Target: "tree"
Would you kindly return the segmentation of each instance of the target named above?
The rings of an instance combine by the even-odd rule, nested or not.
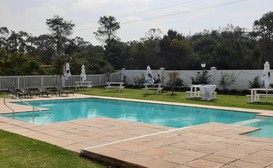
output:
[[[258,76],[254,77],[254,79],[252,81],[248,80],[249,84],[249,88],[258,88],[262,87],[262,84],[260,83],[259,76]]]
[[[173,39],[170,44],[171,52],[171,57],[169,57],[170,62],[171,60],[170,68],[175,69],[181,69],[181,67],[185,68],[185,69],[189,68],[189,66],[191,63],[191,59],[190,55],[192,51],[191,45],[189,41],[185,39],[177,40],[179,39]]]
[[[44,74],[45,72],[42,68],[39,59],[36,57],[31,57],[21,52],[6,53],[5,49],[0,49],[0,75],[31,75]]]
[[[260,60],[263,62],[267,60],[268,61],[273,61],[272,55],[273,49],[273,12],[271,11],[261,16],[263,17],[258,20],[254,21],[253,28],[254,32],[253,34],[259,39],[258,43],[259,51],[263,57],[263,60]]]
[[[17,34],[15,31],[11,31],[11,32],[10,36],[6,39],[6,49],[10,52],[15,52],[19,51],[20,52],[24,52],[24,54],[27,50],[27,47],[26,40],[29,36],[29,34],[25,32],[21,31],[20,30]]]
[[[124,64],[126,60],[127,52],[127,44],[114,39],[109,40],[105,46],[105,59],[116,69],[120,69],[124,67]]]
[[[217,47],[218,43],[217,44],[219,34],[218,32],[214,32],[214,33],[206,31],[201,32],[203,33],[198,33],[190,37],[190,40],[192,44],[193,49],[197,57],[195,64],[192,65],[191,69],[200,69],[200,63],[202,62],[206,62],[207,65],[213,64],[214,61],[219,59],[217,58],[213,58],[215,50],[218,46]],[[222,59],[218,60],[221,61]],[[223,65],[223,62],[222,64],[219,65]]]
[[[226,90],[228,86],[233,85],[236,80],[236,79],[233,73],[232,74],[224,73],[221,72],[221,77],[219,82],[220,86],[224,89],[222,90]]]
[[[157,28],[154,28],[150,29],[146,34],[145,32],[146,39],[151,39],[152,40],[157,39],[161,39],[162,32],[159,28],[155,29]]]
[[[64,48],[65,43],[67,40],[67,36],[71,35],[72,33],[73,27],[74,29],[75,24],[74,24],[70,21],[66,21],[61,17],[57,15],[54,16],[54,17],[50,19],[46,19],[46,23],[49,28],[49,29],[52,33],[53,38],[54,36],[56,47],[56,54],[59,55],[64,54]]]
[[[263,17],[258,20],[255,20],[253,26],[254,31],[255,31],[260,38],[265,39],[273,39],[273,11],[271,11],[263,15]]]
[[[95,36],[98,40],[103,41],[107,43],[107,41],[109,41],[113,39],[118,39],[118,38],[115,34],[118,29],[120,29],[120,23],[116,21],[116,18],[112,16],[106,17],[108,16],[103,16],[102,18],[101,16],[98,22],[98,23],[100,26],[97,31],[98,32],[93,32]]]
[[[9,31],[7,27],[0,27],[0,48],[4,48],[6,45],[6,38],[8,37],[9,33]]]
[[[182,79],[181,79],[177,76],[180,74],[176,72],[172,72],[168,74],[169,78],[168,85],[171,87],[172,93],[171,95],[175,95],[174,90],[176,86],[181,86],[183,85],[182,81],[183,83]]]
[[[53,37],[48,35],[41,35],[37,37],[36,37],[34,41],[34,45],[36,46],[36,54],[40,56],[41,60],[43,63],[48,65],[52,64],[52,58],[54,57],[56,49],[56,46],[54,44],[55,42]]]
[[[162,66],[167,68],[165,69],[172,69],[173,63],[173,59],[169,59],[173,57],[173,55],[171,53],[171,48],[170,44],[173,39],[179,39],[177,38],[181,39],[181,35],[176,31],[170,29],[169,31],[168,29],[167,35],[164,35],[162,40],[161,40],[159,44],[161,52],[161,54],[165,57],[163,58],[165,61],[165,65]]]

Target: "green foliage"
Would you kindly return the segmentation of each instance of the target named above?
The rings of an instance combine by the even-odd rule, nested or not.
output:
[[[260,79],[259,81],[259,76],[257,76],[251,81],[249,81],[249,88],[260,88],[261,86]]]
[[[9,54],[3,49],[0,49],[0,75],[31,75],[44,74],[46,73],[44,69],[41,67],[41,63],[37,57],[31,57],[27,55],[22,53],[16,52]]]
[[[172,73],[168,73],[169,80],[168,80],[167,84],[170,86],[183,86],[183,80],[177,76],[180,74],[177,72],[170,72]]]
[[[106,60],[107,60],[112,66],[113,64],[115,69],[120,69],[124,67],[124,62],[125,64],[127,54],[126,49],[127,45],[119,41],[112,39],[110,40],[109,40],[105,46],[105,50],[104,51]]]
[[[183,84],[182,78],[181,80],[178,76],[179,74],[176,72],[172,72],[168,74],[169,79],[167,83],[172,89],[172,95],[176,95],[174,93],[174,88],[177,86],[182,86]]]
[[[192,83],[193,84],[208,84],[209,82],[210,75],[208,75],[208,71],[206,70],[205,69],[202,73],[198,72],[197,73],[195,77],[191,77]]]
[[[113,16],[104,16],[100,18],[98,31],[94,33],[97,38],[106,42],[104,46],[94,46],[80,37],[69,39],[75,25],[70,21],[66,21],[59,15],[45,21],[51,32],[49,35],[46,34],[36,37],[24,31],[15,32],[5,27],[0,27],[0,48],[5,50],[6,54],[12,54],[18,52],[26,54],[28,58],[33,57],[43,64],[48,65],[53,65],[54,69],[54,74],[58,73],[62,73],[57,66],[61,62],[54,57],[60,56],[65,58],[59,58],[71,62],[71,68],[76,74],[79,73],[78,65],[85,64],[86,70],[90,73],[102,73],[106,71],[110,71],[111,67],[117,70],[122,68],[131,69],[144,69],[148,64],[156,69],[163,67],[170,70],[182,69],[195,70],[200,69],[200,62],[205,61],[208,67],[216,66],[219,69],[260,69],[265,61],[273,62],[272,52],[273,54],[273,28],[272,24],[273,16],[273,12],[270,11],[254,22],[253,31],[249,32],[245,29],[230,24],[215,30],[207,31],[185,36],[171,28],[162,38],[160,29],[150,29],[145,36],[138,41],[121,42],[116,35],[116,31],[120,29],[120,25]],[[202,76],[192,77],[193,83],[207,83],[206,79],[202,79]],[[37,70],[31,70],[29,74],[48,73]],[[0,70],[6,74],[14,74],[14,70]],[[36,63],[32,62],[33,67],[39,68]],[[3,62],[4,58],[0,58],[0,63]],[[25,69],[31,69],[30,67]]]
[[[236,81],[236,77],[235,79],[233,72],[232,74],[224,73],[221,72],[221,76],[220,78],[219,85],[224,89],[222,90],[226,90],[228,86],[230,86]]]
[[[166,67],[166,69],[170,69],[177,70],[182,68],[182,67],[186,69],[191,67],[188,65],[192,65],[192,61],[193,61],[191,56],[193,51],[192,48],[191,42],[185,37],[180,34],[176,31],[172,30],[169,30],[168,32],[159,43],[160,47],[161,54],[163,55],[163,59],[165,63],[164,67]]]
[[[119,22],[117,22],[115,17],[111,16],[103,16],[102,18],[101,16],[98,22],[98,23],[100,26],[97,31],[98,32],[94,32],[95,37],[99,40],[107,43],[109,41],[113,39],[118,39],[116,35],[115,34],[118,29],[120,29],[120,25]]]
[[[52,62],[53,68],[53,74],[56,75],[63,75],[64,73],[65,60],[64,56],[60,56],[58,57],[54,57]]]
[[[94,72],[101,74],[106,73],[110,73],[114,71],[114,69],[110,63],[101,57],[97,57],[99,58],[96,58],[95,63],[94,62],[91,68]]]
[[[143,73],[139,76],[135,76],[134,79],[134,84],[137,86],[143,86],[143,85],[145,81],[145,75]]]
[[[72,152],[64,149],[41,141],[35,140],[18,135],[0,130],[0,152],[1,168],[11,168],[9,167],[18,168],[27,168],[31,167],[42,168],[46,167],[49,168],[61,167],[72,168],[76,167],[79,168],[100,168],[105,167],[99,164],[95,164],[88,160],[79,157],[79,156]]]
[[[54,16],[54,17],[50,19],[46,19],[46,24],[49,28],[52,33],[53,38],[54,36],[56,47],[56,53],[57,55],[61,55],[64,54],[64,50],[65,46],[64,46],[67,41],[67,36],[71,35],[72,33],[73,28],[75,25],[70,21],[66,21],[61,17],[57,15]]]
[[[273,39],[273,24],[272,26],[273,18],[273,11],[271,11],[261,16],[263,17],[258,20],[255,20],[253,26],[253,30],[252,35],[258,39],[260,39],[259,40],[256,45],[255,44],[257,50],[259,51],[259,55],[257,54],[260,58],[258,58],[264,62],[266,61],[264,60],[271,62],[273,61],[272,53]]]

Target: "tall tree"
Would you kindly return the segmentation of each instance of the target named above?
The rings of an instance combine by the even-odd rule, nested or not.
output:
[[[127,44],[114,39],[109,40],[105,46],[105,57],[108,62],[116,69],[120,69],[124,67],[124,63],[127,55]]]
[[[254,23],[253,28],[254,30],[260,38],[265,39],[269,39],[273,40],[273,11],[271,11],[267,13],[262,16],[263,17],[258,20],[255,20]]]
[[[48,35],[41,35],[37,37],[36,37],[34,41],[34,45],[36,46],[37,51],[36,51],[38,56],[39,55],[43,63],[46,64],[50,65],[52,63],[52,59],[55,54],[56,48],[55,44],[54,46],[55,41],[53,37]]]
[[[0,27],[0,48],[2,48],[6,46],[6,40],[9,34],[9,31],[7,27]]]
[[[54,37],[56,45],[56,54],[59,55],[64,54],[64,45],[67,40],[67,36],[71,35],[72,33],[73,27],[74,29],[75,24],[74,24],[70,21],[66,21],[61,17],[57,15],[54,16],[54,17],[50,19],[46,19],[46,23],[49,28],[49,29],[52,33],[53,38]]]
[[[101,16],[98,22],[98,23],[100,26],[97,31],[98,32],[93,32],[96,38],[99,40],[107,43],[107,41],[109,41],[113,39],[118,39],[117,35],[116,37],[116,32],[119,28],[120,30],[120,23],[116,21],[116,18],[112,16],[103,16],[102,18]]]
[[[20,30],[17,34],[15,31],[11,31],[11,33],[9,37],[8,37],[6,41],[7,43],[6,42],[7,48],[7,50],[11,52],[17,52],[17,51],[21,52],[25,52],[27,51],[27,47],[26,40],[29,36],[29,34],[25,32],[21,31]]]
[[[167,69],[177,69],[186,68],[186,66],[182,66],[182,64],[178,61],[181,61],[182,58],[188,57],[188,56],[190,53],[190,43],[185,39],[186,38],[177,32],[178,31],[173,30],[169,29],[166,36],[165,34],[164,36],[159,45],[160,45],[161,53],[165,62],[165,66],[163,66]]]
[[[263,58],[263,62],[267,60],[268,61],[273,62],[272,54],[273,50],[273,12],[271,11],[262,16],[260,19],[255,21],[253,27],[254,33],[258,39],[258,48]]]
[[[157,39],[161,39],[162,31],[158,28],[151,28],[146,34],[145,32],[146,39],[151,39],[152,40]]]

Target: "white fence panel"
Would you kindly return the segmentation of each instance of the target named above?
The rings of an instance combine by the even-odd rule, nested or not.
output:
[[[80,75],[72,75],[70,79],[65,81],[64,76],[56,75],[52,76],[46,75],[40,76],[36,75],[38,76],[0,76],[0,90],[6,90],[10,87],[19,88],[30,88],[49,87],[53,87],[56,85],[61,85],[64,87],[75,87],[75,83],[76,81],[80,81]],[[105,85],[107,81],[121,81],[121,73],[119,72],[118,72],[110,74],[88,75],[86,81],[92,81],[92,85],[96,86],[100,86]]]
[[[70,80],[65,80],[63,76],[49,76],[43,75],[45,76],[0,76],[0,90],[7,90],[8,87],[23,88],[37,88],[42,86],[47,87],[54,87],[54,85],[59,84],[65,87],[75,87],[75,81],[80,81],[80,75],[72,75]],[[236,89],[238,90],[249,89],[249,81],[253,81],[255,77],[259,76],[260,82],[262,85],[262,74],[263,70],[220,70],[212,69],[208,71],[209,79],[210,83],[216,84],[218,89],[222,89],[219,85],[222,74],[223,73],[233,74],[235,78],[235,83],[227,88],[229,89]],[[87,81],[92,81],[93,86],[99,86],[106,85],[106,81],[124,81],[128,84],[136,84],[137,80],[144,78],[146,74],[146,70],[122,70],[115,73],[109,74],[87,75]],[[161,81],[163,81],[163,85],[167,85],[169,78],[169,73],[174,72],[179,73],[179,77],[183,80],[183,84],[186,86],[192,84],[192,78],[196,78],[197,72],[202,74],[202,70],[165,70],[159,69],[161,70],[152,70],[153,76],[155,79],[160,78]],[[273,77],[271,77],[271,83],[273,83]]]

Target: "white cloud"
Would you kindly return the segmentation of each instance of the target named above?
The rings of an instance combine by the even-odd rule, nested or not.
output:
[[[59,15],[66,20],[70,20],[76,24],[74,31],[73,36],[79,36],[94,43],[98,43],[93,36],[93,32],[97,30],[99,17],[113,15],[121,24],[121,28],[118,32],[118,36],[124,41],[134,40],[138,40],[142,37],[144,37],[146,32],[151,28],[160,28],[164,34],[171,28],[185,34],[199,32],[205,29],[216,29],[220,26],[225,26],[230,23],[236,26],[251,28],[254,20],[259,19],[265,12],[272,11],[273,1],[269,0],[258,1],[252,0],[247,0],[240,3],[213,8],[209,8],[205,10],[198,10],[201,8],[234,1],[235,0],[225,0],[224,2],[217,0],[170,0],[166,1],[160,0],[22,0],[0,0],[0,14],[1,26],[5,26],[12,30],[18,31],[22,30],[36,35],[44,34],[49,32],[45,23],[46,19],[51,18],[55,15]],[[180,13],[180,14],[163,17],[173,13]],[[188,10],[194,10],[194,11],[182,13]],[[146,20],[149,18],[155,18],[157,19]]]
[[[75,10],[82,10],[89,11],[93,13],[98,13],[96,12],[103,13],[111,13],[114,11],[119,13],[121,11],[133,11],[146,6],[151,0],[95,0],[75,0],[72,5],[73,6]]]

